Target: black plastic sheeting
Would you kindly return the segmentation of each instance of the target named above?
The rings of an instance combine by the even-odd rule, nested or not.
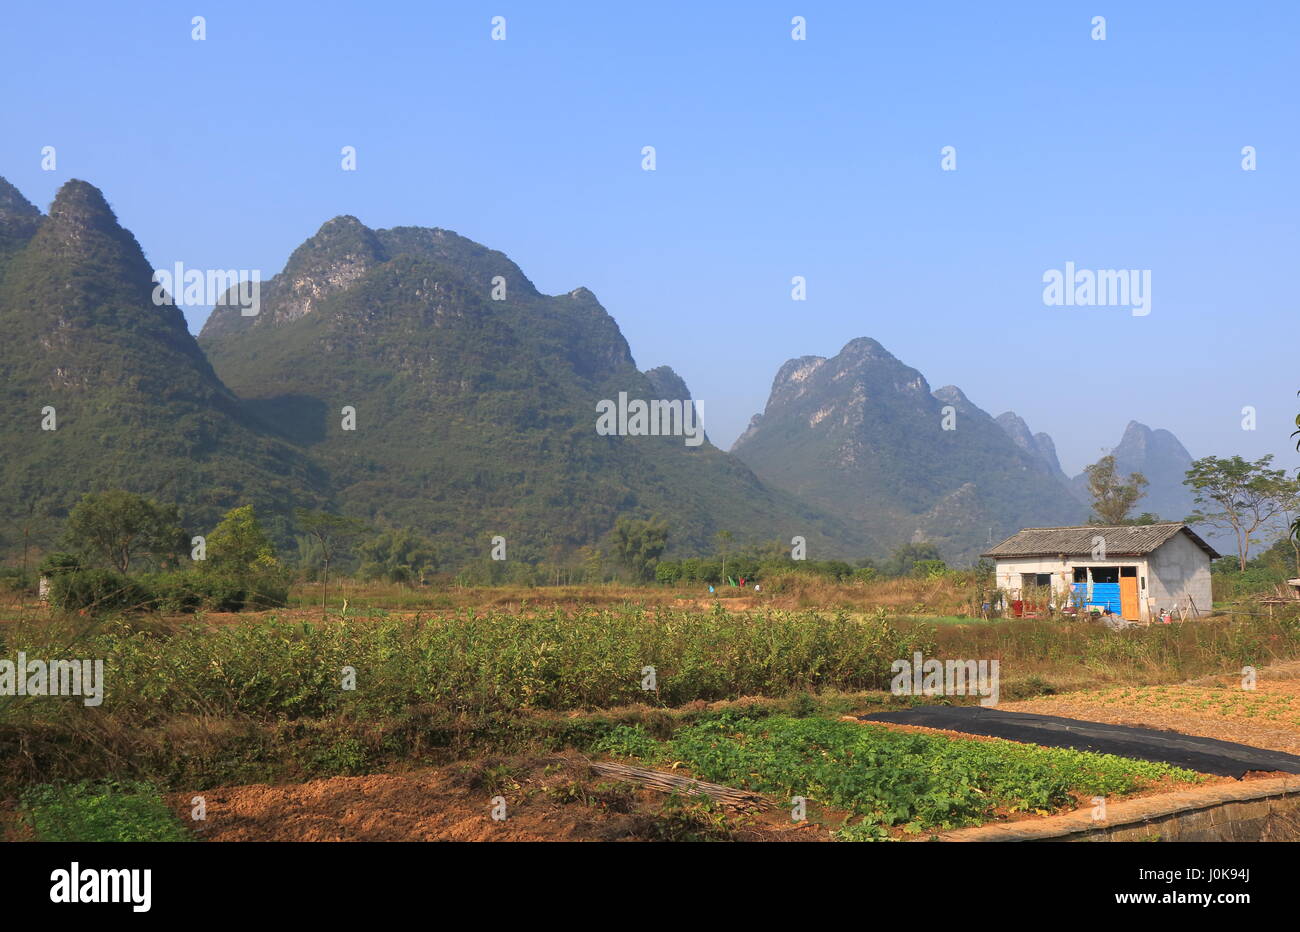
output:
[[[1099,723],[1058,717],[1000,710],[978,706],[920,706],[912,708],[882,712],[860,717],[862,721],[891,723],[949,730],[975,735],[996,737],[1054,748],[1068,748],[1174,765],[1202,773],[1240,778],[1249,771],[1300,773],[1300,756],[1213,739],[1157,730]]]

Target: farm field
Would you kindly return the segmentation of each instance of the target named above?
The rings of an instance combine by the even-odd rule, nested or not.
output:
[[[382,588],[342,587],[325,612],[298,594],[289,608],[262,612],[91,617],[59,615],[35,604],[9,605],[0,638],[5,655],[104,658],[107,675],[103,704],[0,697],[0,833],[7,839],[184,837],[217,840],[877,840],[921,838],[950,827],[1038,818],[1076,808],[1097,794],[1124,799],[1206,782],[1206,777],[1162,765],[840,720],[901,704],[973,700],[890,695],[891,663],[915,655],[996,659],[1001,663],[1003,707],[1112,721],[1162,708],[1167,726],[1290,751],[1281,734],[1296,725],[1300,662],[1300,628],[1293,619],[1226,617],[1132,631],[1038,619],[988,621],[891,609],[867,587],[817,608],[781,607],[781,594],[711,599],[665,587],[411,593],[389,600]],[[768,805],[732,807],[697,796],[661,792],[591,770],[600,761],[619,762],[762,794]],[[1258,692],[1243,699],[1225,675],[1248,663],[1261,669]],[[790,821],[793,796],[807,797],[807,821]],[[510,816],[500,823],[488,815],[494,798],[503,798]],[[1279,734],[1256,741],[1241,729],[1256,723]],[[1193,730],[1217,715],[1223,735]],[[192,818],[197,796],[206,817]]]
[[[1259,669],[1253,690],[1243,690],[1241,674],[1199,678],[1195,681],[1173,685],[1127,686],[1006,703],[1005,708],[1019,711],[1082,718],[1093,721],[1170,730],[1300,755],[1300,663],[1284,663]]]
[[[854,815],[835,832],[846,840],[881,840],[1032,814],[1045,815],[1077,806],[1094,795],[1122,797],[1142,790],[1201,782],[1207,778],[1180,768],[1095,754],[1039,748],[1007,741],[981,740],[897,731],[881,727],[813,717],[760,716],[731,712],[680,729],[667,740],[654,740],[639,726],[621,726],[596,745],[598,749],[664,766],[685,765],[701,779],[757,790],[778,798],[789,795],[822,800]]]

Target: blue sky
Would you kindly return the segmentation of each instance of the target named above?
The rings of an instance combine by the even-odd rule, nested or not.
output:
[[[832,355],[853,337],[873,336],[937,387],[954,383],[992,415],[1010,408],[1055,439],[1068,472],[1096,459],[1132,419],[1174,431],[1194,455],[1277,453],[1282,464],[1300,464],[1287,438],[1299,403],[1295,342],[1300,216],[1300,3],[945,3],[519,3],[200,3],[14,4],[4,14],[0,172],[43,209],[68,177],[98,184],[157,267],[280,269],[291,250],[330,217],[350,212],[374,228],[406,224],[447,227],[507,253],[547,293],[589,286],[619,323],[641,368],[671,364],[704,402],[711,438],[725,448],[763,406],[776,368],[793,355]],[[1151,269],[1152,313],[1136,318],[1123,308],[1045,307],[1042,274],[1069,261],[1088,269]],[[807,277],[808,301],[790,301],[791,276]],[[358,148],[358,171],[340,170],[342,146]],[[940,171],[941,147],[957,147],[957,171]],[[807,41],[790,40],[792,16],[807,18]],[[489,39],[494,15],[507,17],[507,41]],[[57,147],[57,171],[41,171],[41,148]],[[191,40],[191,16],[206,16],[207,40]],[[640,170],[644,145],[657,147],[657,171]],[[1242,407],[1258,409],[1258,430],[1241,430]],[[1242,146],[1257,149],[1258,170],[1241,170]],[[1106,16],[1106,41],[1090,38],[1095,15]]]

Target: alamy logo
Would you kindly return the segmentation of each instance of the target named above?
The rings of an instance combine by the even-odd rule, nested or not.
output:
[[[891,671],[895,675],[891,683],[891,693],[896,696],[957,696],[980,695],[980,706],[996,706],[1000,696],[1000,660],[925,660],[920,651],[914,653],[912,660],[900,659],[892,662]]]
[[[0,696],[82,696],[84,705],[90,707],[99,706],[103,701],[104,660],[28,660],[25,652],[19,651],[17,662],[7,659],[0,659]]]
[[[154,270],[153,279],[156,285],[152,295],[153,303],[158,306],[170,304],[189,307],[220,306],[238,306],[242,316],[257,316],[260,312],[260,296],[261,270],[186,269],[182,262],[176,262],[172,270],[164,269]]]
[[[79,862],[73,861],[67,870],[57,869],[49,876],[53,884],[50,891],[50,900],[55,903],[131,903],[134,912],[148,912],[151,907],[151,869],[104,869],[80,868]]]
[[[684,436],[686,446],[699,446],[705,438],[702,424],[703,402],[690,400],[629,400],[626,392],[620,392],[617,401],[602,399],[596,405],[597,412],[596,431],[599,436]]]
[[[1147,316],[1151,309],[1151,270],[1076,270],[1074,262],[1066,262],[1064,270],[1048,269],[1042,276],[1044,285],[1043,300],[1046,306],[1102,306],[1131,308],[1133,316]]]

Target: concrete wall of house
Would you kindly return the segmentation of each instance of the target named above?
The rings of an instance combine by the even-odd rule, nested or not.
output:
[[[1053,593],[1061,593],[1072,581],[1075,567],[1125,567],[1136,566],[1139,580],[1139,600],[1142,620],[1150,617],[1147,600],[1153,569],[1148,558],[1125,557],[1106,560],[1093,560],[1089,558],[1024,558],[995,560],[995,583],[1013,599],[1020,599],[1021,593],[1022,573],[1048,573],[1052,575]],[[1201,600],[1193,593],[1199,606]]]
[[[996,585],[1014,599],[1019,599],[1021,594],[1022,573],[1052,574],[1052,589],[1054,593],[1062,592],[1071,578],[1068,562],[1055,558],[1026,558],[1028,559],[997,560],[995,566]]]
[[[1152,572],[1149,580],[1147,596],[1155,609],[1189,608],[1189,597],[1201,613],[1208,613],[1212,606],[1212,594],[1209,556],[1184,533],[1180,532],[1150,555]]]

